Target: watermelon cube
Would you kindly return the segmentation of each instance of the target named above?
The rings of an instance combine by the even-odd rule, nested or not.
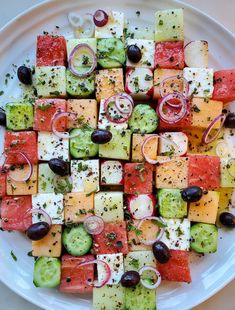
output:
[[[93,248],[95,254],[111,254],[120,253],[127,254],[128,252],[128,245],[127,238],[126,225],[125,221],[121,221],[117,222],[105,223],[104,229],[100,234],[96,235],[94,235],[94,239]]]
[[[1,225],[3,230],[10,230],[25,231],[32,223],[32,215],[29,211],[31,210],[32,206],[31,196],[18,196],[14,197],[10,196],[5,196],[7,197],[3,197],[1,205],[1,211],[2,225]]]
[[[66,112],[66,100],[60,99],[39,99],[35,101],[34,120],[34,124],[33,129],[37,131],[52,131],[51,123],[52,121],[53,116],[57,113],[62,112]],[[56,125],[56,129],[59,131],[65,131],[66,129],[66,119],[64,118],[57,121]]]
[[[229,102],[235,100],[235,69],[231,70],[223,70],[214,72],[214,87],[213,96],[212,96],[214,100],[218,100],[224,102],[224,103]]]
[[[152,193],[153,171],[153,166],[147,163],[146,164],[142,163],[126,163],[124,167],[124,192],[128,194],[150,194]]]
[[[1,166],[0,168],[0,198],[5,196],[6,194],[6,172]]]
[[[6,131],[5,133],[4,148],[5,152],[12,152],[8,156],[7,161],[8,164],[24,164],[28,163],[26,161],[22,155],[16,153],[14,154],[13,152],[18,152],[16,151],[23,152],[27,157],[31,163],[35,164],[38,162],[37,147],[37,136],[35,132],[31,131],[20,132],[16,132]]]
[[[37,46],[36,61],[36,65],[39,66],[66,66],[67,59],[66,42],[65,38],[63,36],[43,35],[39,35],[37,38]]]
[[[163,264],[157,263],[157,268],[161,275],[164,280],[179,282],[185,282],[190,283],[191,281],[190,269],[189,262],[189,252],[177,250],[170,250],[171,257],[169,261],[168,262]]]
[[[87,265],[80,267],[78,265],[84,262],[91,261],[94,259],[94,255],[87,255],[76,257],[66,254],[62,256],[61,282],[60,287],[60,291],[64,293],[92,293],[93,288],[91,284],[94,280],[94,264]]]
[[[175,42],[162,42],[156,43],[155,50],[155,67],[159,68],[168,69],[183,69],[184,67],[184,42],[182,41],[177,41]]]
[[[189,158],[188,178],[189,186],[197,186],[201,187],[206,190],[219,188],[220,186],[220,158],[216,156],[198,155],[191,155]]]

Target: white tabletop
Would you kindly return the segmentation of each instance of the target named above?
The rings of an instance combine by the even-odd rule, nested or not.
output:
[[[235,5],[235,0],[185,0],[184,2],[192,5],[208,14],[216,19],[230,30],[230,31],[235,32],[235,23],[234,19]],[[220,309],[233,310],[235,309],[235,280],[217,294],[193,310],[216,310]],[[0,0],[1,7],[0,14],[0,28],[7,22],[21,12],[33,5],[42,2],[42,0]],[[8,309],[15,310],[39,310],[41,309],[24,300],[11,291],[0,282],[0,310],[4,310]]]

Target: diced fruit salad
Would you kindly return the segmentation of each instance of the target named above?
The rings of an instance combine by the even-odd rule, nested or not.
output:
[[[218,227],[235,228],[235,218],[231,209],[234,205],[235,170],[235,107],[235,69],[215,71],[208,67],[208,41],[185,42],[183,12],[182,8],[155,12],[155,28],[142,28],[129,23],[122,12],[97,10],[92,17],[70,13],[68,19],[74,34],[73,38],[68,39],[61,35],[45,34],[37,36],[35,71],[22,64],[17,71],[20,82],[35,89],[36,100],[22,99],[7,103],[0,113],[0,124],[6,127],[4,142],[3,162],[0,173],[1,217],[1,229],[25,232],[27,238],[32,241],[32,254],[35,258],[34,273],[31,278],[35,286],[41,288],[59,287],[60,292],[78,294],[93,293],[93,309],[99,310],[128,309],[156,309],[156,291],[162,280],[188,283],[192,282],[189,259],[191,252],[206,254],[217,252],[218,244]]]

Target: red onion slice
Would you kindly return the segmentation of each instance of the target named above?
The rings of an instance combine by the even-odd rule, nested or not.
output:
[[[226,167],[228,172],[231,177],[235,178],[235,158],[230,158],[226,165]]]
[[[157,241],[159,241],[162,237],[164,233],[164,229],[163,227],[159,227],[160,229],[158,236],[155,239],[151,240],[145,240],[141,239],[139,235],[138,236],[139,241],[143,244],[146,245],[151,245]],[[161,218],[153,216],[149,216],[145,217],[138,223],[137,228],[138,230],[142,230],[140,228],[144,222],[144,221],[149,220],[155,220],[161,223],[163,224],[161,225],[165,225],[165,224]]]
[[[150,266],[142,266],[144,267],[140,268],[138,272],[139,272],[141,278],[142,273],[146,271],[150,271],[154,272],[157,278],[156,282],[152,285],[147,283],[142,279],[140,279],[141,284],[146,288],[149,289],[155,289],[160,285],[161,281],[161,276],[159,272],[154,268]]]
[[[131,115],[132,113],[133,108],[134,104],[133,98],[129,95],[125,93],[119,93],[116,98],[115,104],[117,109],[122,113],[125,114]],[[127,107],[125,107],[125,102],[127,105]]]
[[[161,81],[159,88],[160,92],[160,95],[162,98],[166,96],[166,94],[164,92],[165,84],[171,81],[174,83],[174,81],[179,81],[181,80],[183,84],[183,92],[186,98],[188,95],[189,89],[189,85],[188,81],[184,78],[178,75],[176,75],[174,76],[168,77]],[[177,93],[180,91],[174,91],[174,89],[171,93]],[[169,105],[174,107],[175,105],[168,102]],[[172,88],[174,87],[172,86],[171,86]]]
[[[44,221],[48,223],[51,227],[52,223],[52,220],[50,216],[47,212],[42,209],[38,208],[34,208],[36,209],[28,209],[22,216],[22,220],[25,225],[27,218],[27,217],[31,216],[32,218],[32,222],[34,222],[33,219],[34,216],[37,216],[38,218],[38,222]]]
[[[93,18],[94,23],[97,27],[101,27],[105,26],[108,22],[108,20],[109,18],[107,13],[103,10],[100,9],[98,10],[94,13]]]
[[[99,288],[103,287],[110,279],[111,275],[111,270],[108,264],[104,261],[98,259],[94,259],[96,260],[87,261],[79,264],[74,267],[74,268],[81,267],[86,265],[97,264],[101,264],[103,265],[106,272],[106,277],[100,282],[97,281],[97,280],[92,283],[89,283],[89,285],[94,287]]]
[[[204,132],[202,137],[202,141],[204,144],[208,144],[214,141],[218,136],[221,131],[226,118],[226,115],[222,113],[223,114],[218,115],[210,124],[206,130]],[[214,126],[216,122],[219,122],[217,121],[221,121],[221,122],[220,126],[215,135],[210,138],[209,139],[209,135]]]
[[[84,227],[86,231],[90,234],[95,235],[100,234],[104,229],[104,222],[102,218],[98,216],[94,215],[87,217],[84,221]]]
[[[75,76],[80,77],[86,77],[92,74],[92,73],[95,69],[97,65],[97,61],[96,56],[93,50],[88,44],[82,43],[74,47],[74,48],[69,56],[69,60],[68,63],[69,69]],[[77,69],[75,65],[76,61],[75,60],[78,56],[79,55],[84,55],[84,53],[89,55],[92,61],[92,63],[90,67],[88,67],[87,71],[82,71],[84,72],[79,73],[79,68]]]
[[[52,132],[58,137],[64,139],[71,139],[77,137],[79,135],[78,133],[73,135],[69,135],[68,132],[61,132],[57,131],[56,126],[58,121],[63,117],[69,117],[75,121],[77,119],[77,115],[76,113],[68,112],[57,112],[53,117],[51,121]]]
[[[158,106],[158,111],[159,115],[162,120],[163,121],[169,124],[174,124],[180,121],[185,115],[187,111],[187,101],[185,97],[181,94],[177,92],[169,94],[163,98]],[[178,105],[174,104],[175,105],[170,104],[171,108],[172,106],[175,108],[180,108],[180,111],[178,112],[174,112],[174,114],[169,116],[166,116],[168,115],[164,113],[164,108],[167,103],[169,106],[169,100],[178,100],[179,102],[179,104]]]

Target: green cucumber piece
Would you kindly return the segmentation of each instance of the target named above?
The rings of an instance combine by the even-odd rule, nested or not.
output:
[[[92,239],[91,235],[88,234],[84,228],[83,224],[79,224],[79,225],[68,227],[65,228],[63,232],[62,239],[63,244],[66,249],[68,253],[74,256],[81,256],[87,253],[90,249],[92,245]]]
[[[87,98],[89,97],[94,93],[95,89],[95,79],[94,74],[91,75],[87,77],[78,77],[72,74],[70,70],[66,70],[66,90],[68,94],[74,97],[79,98]]]
[[[13,103],[7,103],[5,107],[7,123],[7,128],[15,131],[20,130],[24,130],[29,129],[33,127],[34,114],[33,113],[33,106],[31,103],[23,102],[15,102]]]
[[[52,288],[56,287],[60,284],[61,272],[61,263],[59,259],[58,258],[48,257],[40,257],[35,261],[34,268],[34,275],[33,282],[36,287],[47,288]]]
[[[158,202],[160,215],[166,218],[183,218],[187,216],[187,203],[182,199],[181,195],[181,191],[178,189],[160,189],[158,193]]]
[[[133,112],[130,118],[128,123],[131,130],[136,133],[151,133],[157,129],[158,123],[158,119],[156,111],[148,105],[146,104],[139,104],[134,107]]]
[[[125,309],[128,310],[137,310],[135,309],[142,310],[155,310],[156,308],[156,290],[153,290],[147,289],[140,284],[136,286],[131,288],[125,288]]]
[[[78,136],[70,139],[70,154],[75,158],[82,158],[91,157],[95,156],[98,152],[99,146],[91,141],[91,135],[93,131],[93,129],[89,128],[77,128],[70,131],[70,135],[73,135],[78,133]]]
[[[106,39],[98,39],[97,44],[97,59],[100,66],[104,68],[115,68],[122,67],[125,63],[126,56],[125,55],[125,49],[124,44],[121,39],[112,38],[108,38]]]
[[[211,224],[201,223],[197,223],[191,227],[191,249],[199,253],[213,253],[217,251],[218,235],[218,229],[215,225]]]

